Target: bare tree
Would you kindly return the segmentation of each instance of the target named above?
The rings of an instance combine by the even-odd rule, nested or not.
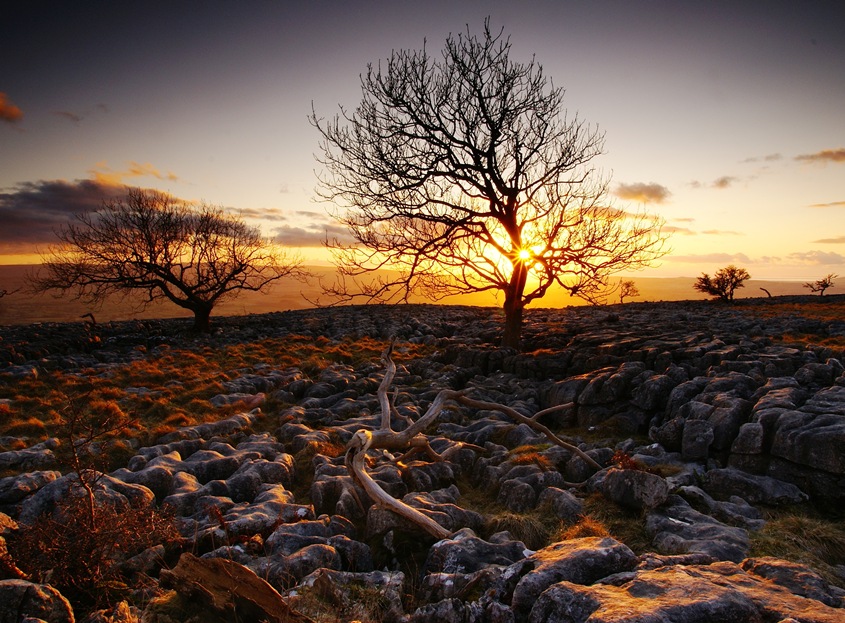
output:
[[[744,281],[750,279],[750,275],[746,269],[737,267],[733,265],[730,265],[717,271],[712,279],[708,274],[704,273],[697,279],[693,286],[697,290],[728,302],[733,301],[735,290],[744,287]]]
[[[839,275],[831,273],[821,279],[814,282],[810,282],[803,284],[803,287],[810,289],[810,291],[814,293],[818,292],[820,296],[824,296],[826,290],[834,287],[834,280]]]
[[[325,290],[340,300],[407,301],[413,291],[436,300],[452,294],[489,291],[504,294],[504,346],[518,347],[524,307],[545,295],[555,283],[575,295],[595,302],[616,270],[642,268],[663,254],[662,221],[643,213],[631,214],[609,205],[607,180],[601,178],[590,163],[602,152],[603,135],[562,109],[564,90],[555,88],[534,59],[526,64],[510,61],[511,41],[491,31],[487,20],[481,38],[467,33],[448,37],[441,56],[431,56],[426,49],[395,51],[385,65],[370,66],[362,79],[362,101],[353,113],[345,109],[328,121],[312,113],[310,120],[322,135],[319,160],[326,170],[319,176],[318,195],[339,207],[334,216],[349,229],[354,242],[328,241],[342,277]]]
[[[101,302],[109,295],[123,291],[141,291],[144,295],[144,304],[164,298],[194,313],[194,329],[209,331],[211,310],[221,300],[235,296],[244,290],[260,291],[276,280],[288,275],[303,276],[299,263],[275,249],[253,228],[219,208],[203,204],[196,208],[160,192],[130,189],[125,199],[106,202],[98,212],[76,215],[75,221],[58,231],[59,244],[45,257],[43,268],[29,279],[35,291],[59,290],[75,292],[77,297],[94,303]]]
[[[619,283],[619,294],[620,304],[624,303],[625,298],[632,298],[640,296],[640,293],[634,281],[632,280],[626,280],[622,279]]]

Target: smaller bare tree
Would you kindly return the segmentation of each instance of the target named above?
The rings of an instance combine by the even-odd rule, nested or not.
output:
[[[826,290],[834,287],[834,279],[839,276],[836,274],[831,273],[823,278],[814,282],[810,282],[803,284],[803,287],[810,289],[810,291],[814,293],[818,292],[820,296],[824,296]]]
[[[620,304],[623,304],[625,299],[639,297],[640,293],[634,281],[630,280],[621,279],[619,283],[619,296]]]
[[[58,231],[60,244],[46,256],[42,270],[29,278],[35,292],[52,290],[75,291],[78,298],[97,304],[113,293],[132,291],[144,293],[144,305],[163,298],[194,313],[194,330],[209,331],[210,314],[216,304],[243,291],[261,291],[274,281],[289,275],[301,278],[305,275],[298,262],[274,248],[257,230],[219,208],[206,205],[194,207],[161,192],[130,189],[125,199],[106,202],[98,212],[76,215],[76,221]]]
[[[746,269],[737,267],[733,265],[730,265],[717,271],[712,279],[708,274],[704,273],[698,278],[693,286],[694,289],[709,295],[717,297],[721,300],[729,302],[733,301],[735,291],[740,288],[744,287],[744,281],[750,279],[750,275]]]

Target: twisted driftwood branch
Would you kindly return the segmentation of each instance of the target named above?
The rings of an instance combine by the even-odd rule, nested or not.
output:
[[[391,357],[394,342],[392,341],[381,357],[386,366],[385,375],[377,391],[381,412],[380,428],[374,431],[358,430],[347,445],[346,466],[352,477],[364,490],[374,503],[390,509],[438,539],[448,538],[451,533],[420,511],[393,497],[381,488],[366,471],[366,453],[372,449],[406,452],[400,460],[424,450],[433,460],[443,460],[432,448],[422,432],[437,420],[449,400],[472,408],[498,411],[519,422],[525,424],[544,435],[554,444],[570,450],[598,470],[602,467],[591,457],[579,448],[562,440],[538,421],[542,416],[574,406],[570,403],[542,410],[532,417],[527,417],[508,406],[474,399],[467,396],[465,391],[441,390],[424,415],[401,431],[393,431],[390,424],[391,415],[396,411],[390,400],[388,392],[396,373],[396,366]]]

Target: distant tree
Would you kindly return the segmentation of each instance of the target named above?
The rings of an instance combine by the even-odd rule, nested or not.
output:
[[[624,303],[625,298],[629,298],[639,297],[640,293],[634,281],[632,280],[623,280],[625,279],[619,281],[619,294],[620,304]]]
[[[740,268],[730,265],[717,271],[712,279],[705,273],[698,277],[693,287],[697,290],[710,295],[715,296],[724,301],[733,301],[735,289],[744,287],[744,281],[750,279],[750,275],[744,268]]]
[[[449,36],[441,55],[433,56],[425,49],[395,51],[385,65],[371,66],[361,80],[363,100],[352,112],[345,110],[327,122],[313,113],[310,120],[322,135],[320,161],[327,171],[319,177],[318,194],[342,209],[334,216],[349,229],[354,242],[328,241],[342,278],[326,291],[341,300],[407,301],[412,291],[437,299],[454,294],[489,291],[503,293],[505,318],[503,346],[519,347],[524,308],[556,284],[572,294],[592,301],[602,295],[613,272],[644,267],[663,254],[662,221],[645,214],[630,214],[609,205],[606,180],[599,179],[590,162],[602,152],[603,135],[562,110],[564,90],[554,87],[535,61],[524,64],[510,60],[511,41],[491,32],[487,21],[482,35]]]
[[[253,228],[216,207],[204,205],[195,208],[160,192],[130,189],[125,199],[106,202],[98,212],[77,215],[74,222],[57,232],[60,243],[43,258],[43,267],[29,279],[33,289],[38,292],[51,290],[74,291],[77,298],[96,303],[117,292],[138,291],[144,293],[144,304],[163,298],[194,313],[194,330],[209,331],[211,311],[221,300],[235,296],[244,290],[260,291],[274,281],[288,275],[303,276],[299,263],[275,249]]]
[[[803,287],[810,289],[812,293],[818,292],[820,296],[824,296],[826,290],[835,286],[833,280],[839,275],[831,273],[821,279],[814,282],[809,282],[804,284]]]

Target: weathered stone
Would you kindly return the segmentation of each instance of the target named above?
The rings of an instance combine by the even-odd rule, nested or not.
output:
[[[610,575],[634,569],[637,563],[636,555],[625,545],[609,537],[587,537],[560,542],[533,553],[523,561],[517,563],[514,572],[520,574],[521,578],[514,589],[511,605],[517,620],[524,620],[529,614],[538,598],[548,587],[563,581],[581,584],[590,584]]]
[[[824,604],[836,608],[845,608],[845,590],[831,586],[820,576],[809,568],[803,565],[771,557],[761,557],[759,558],[749,558],[743,561],[741,565],[742,569],[749,573],[771,581],[785,588],[791,593],[819,601]]]
[[[17,476],[11,476],[0,479],[0,505],[4,505],[15,504],[61,476],[61,473],[57,471],[39,471],[21,474]]]
[[[677,554],[702,553],[719,560],[741,561],[747,554],[749,547],[749,537],[746,530],[726,525],[707,515],[695,510],[682,498],[676,495],[670,495],[666,503],[649,514],[646,520],[646,530],[653,538],[653,545],[659,553],[673,555]]]
[[[438,542],[431,547],[424,568],[427,573],[470,573],[492,565],[508,565],[523,558],[530,553],[522,542],[516,541],[508,541],[497,543],[486,541],[476,536],[471,529],[461,529],[449,538]]]
[[[724,500],[732,496],[737,496],[752,504],[778,505],[795,504],[806,502],[809,497],[796,486],[770,477],[753,475],[733,468],[711,469],[704,474],[702,488],[714,498]]]
[[[655,508],[661,504],[668,498],[669,488],[665,480],[659,476],[645,471],[625,469],[611,468],[605,474],[600,487],[601,491],[606,498],[620,505],[639,510]]]
[[[570,492],[554,487],[548,487],[543,491],[538,500],[538,505],[543,508],[547,507],[551,509],[558,518],[568,523],[574,523],[583,512],[583,502]]]
[[[53,623],[74,623],[75,619],[73,611],[68,601],[55,589],[51,586],[46,584],[38,584],[18,579],[0,580],[0,623],[17,623],[25,618],[41,619]]]
[[[804,623],[834,623],[842,620],[843,611],[794,594],[781,587],[746,573],[734,563],[721,562],[705,566],[671,566],[638,572],[631,578],[617,585],[598,584],[583,586],[567,581],[556,584],[540,595],[528,618],[529,623],[600,621],[604,623],[627,623],[631,621],[655,622],[672,621],[684,622],[741,621],[800,621]]]
[[[690,461],[706,461],[709,449],[715,438],[714,428],[712,423],[708,420],[687,419],[684,425],[681,443],[681,452],[684,459]]]

